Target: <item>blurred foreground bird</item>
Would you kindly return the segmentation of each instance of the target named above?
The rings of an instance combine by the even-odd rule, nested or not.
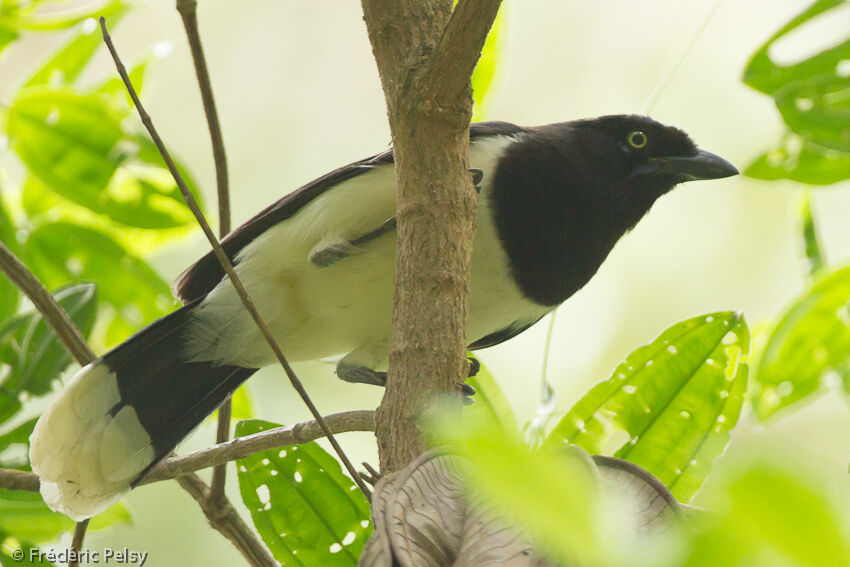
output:
[[[684,132],[642,116],[619,115],[527,128],[496,121],[471,126],[471,167],[481,183],[472,264],[468,337],[471,350],[498,344],[526,330],[588,282],[619,239],[645,215],[656,200],[681,182],[728,177],[738,172],[728,161],[698,148]],[[185,306],[145,328],[102,357],[78,371],[38,421],[31,438],[30,461],[41,482],[41,492],[50,507],[78,521],[101,512],[128,490],[257,369],[272,363],[275,358],[211,252],[179,276],[173,288]],[[283,198],[228,235],[221,243],[278,343],[292,362],[344,354],[335,369],[342,380],[380,385],[385,382],[394,289],[396,192],[392,150],[332,171]]]

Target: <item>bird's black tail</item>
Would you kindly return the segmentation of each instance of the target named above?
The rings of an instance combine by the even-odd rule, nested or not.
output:
[[[198,302],[194,302],[157,321],[134,335],[109,353],[78,371],[59,396],[42,415],[32,435],[30,455],[33,469],[40,477],[42,494],[50,507],[77,520],[91,516],[104,509],[140,480],[143,474],[164,457],[257,369],[234,366],[217,366],[209,362],[185,362],[181,359],[186,329],[191,323],[191,311]]]

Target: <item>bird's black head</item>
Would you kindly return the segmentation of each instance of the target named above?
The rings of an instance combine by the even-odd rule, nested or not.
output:
[[[613,115],[525,129],[516,138],[499,161],[491,197],[497,227],[511,263],[513,275],[528,297],[541,304],[552,305],[559,303],[583,286],[597,270],[616,242],[646,214],[658,198],[680,183],[693,180],[722,178],[737,174],[737,169],[723,158],[698,148],[684,131],[658,123],[649,117],[632,115]]]
[[[636,201],[649,207],[656,199],[680,183],[695,180],[717,179],[735,175],[739,172],[731,163],[716,155],[698,148],[686,133],[674,127],[666,126],[646,116],[632,115],[613,115],[570,123],[574,131],[567,137],[585,144],[601,163],[611,164],[610,175],[605,181],[607,186],[599,188],[617,191],[626,202]]]

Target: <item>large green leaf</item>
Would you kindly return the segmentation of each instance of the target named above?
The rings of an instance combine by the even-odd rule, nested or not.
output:
[[[343,474],[340,465],[315,442],[262,452],[237,461],[238,477],[243,500],[251,514],[256,528],[276,559],[284,565],[311,566],[354,566],[371,531],[369,504],[351,480]],[[238,422],[236,436],[242,436],[277,427],[277,424],[256,420]]]
[[[789,406],[807,397],[820,389],[823,376],[832,371],[843,373],[850,362],[850,266],[845,266],[825,273],[806,291],[793,302],[771,332],[759,359],[754,376],[755,387],[753,399],[753,405],[759,417],[765,419],[781,409]]]
[[[835,46],[794,64],[788,65],[779,65],[772,60],[769,53],[771,47],[780,39],[809,21],[831,10],[845,5],[845,0],[818,0],[811,5],[779,30],[752,55],[743,74],[743,81],[750,86],[769,95],[773,95],[787,85],[800,81],[804,81],[825,76],[835,76],[842,61],[846,60],[850,51],[850,32],[848,32],[848,39]]]
[[[844,41],[794,64],[780,65],[771,58],[770,51],[776,42],[794,30],[818,17],[829,17],[828,11],[846,6],[844,0],[818,0],[782,28],[753,54],[744,72],[743,81],[752,87],[774,97],[778,109],[787,126],[802,139],[787,136],[779,148],[767,152],[746,169],[745,174],[762,179],[774,179],[785,178],[818,185],[834,183],[850,176],[850,90],[850,77],[847,72],[847,65],[850,60],[850,31]]]
[[[548,446],[566,443],[576,444],[591,453],[601,453],[604,443],[617,430],[625,431],[629,439],[615,454],[648,470],[666,485],[680,501],[688,501],[704,481],[714,460],[728,444],[729,433],[737,421],[747,387],[747,365],[744,358],[749,348],[749,332],[741,314],[733,312],[720,312],[683,321],[666,330],[650,344],[633,351],[607,381],[597,384],[578,402],[553,430],[546,442]]]
[[[8,533],[19,540],[34,543],[55,541],[62,533],[72,531],[75,523],[64,515],[50,510],[43,501],[40,494],[20,491],[15,492],[0,488],[0,532]],[[96,530],[119,523],[129,524],[132,518],[123,503],[117,503],[92,519],[88,529]]]
[[[13,318],[0,328],[0,361],[8,365],[8,373],[3,377],[2,388],[6,393],[16,393],[24,392],[38,396],[48,393],[51,389],[51,383],[72,360],[54,331],[37,311]],[[54,293],[58,302],[85,336],[91,331],[95,318],[97,303],[95,284],[78,284],[61,288]]]
[[[26,243],[28,248],[31,268],[49,287],[75,278],[98,282],[99,298],[101,303],[111,306],[113,312],[106,333],[106,344],[114,344],[146,324],[166,314],[175,305],[168,286],[152,268],[140,258],[132,254],[109,235],[96,229],[62,221],[42,224],[31,233]]]
[[[121,149],[118,143],[124,139],[121,123],[122,116],[105,104],[105,99],[102,95],[84,94],[62,87],[38,86],[22,91],[8,110],[7,131],[19,156],[31,172],[55,191],[95,211],[106,212],[108,196],[104,192],[116,169],[127,158],[127,151]]]
[[[786,124],[795,132],[821,146],[850,153],[850,76],[825,75],[808,79],[795,81],[774,93],[776,104]],[[850,56],[850,43],[846,55]]]
[[[77,29],[67,42],[46,59],[23,85],[29,87],[41,84],[72,84],[89,62],[97,49],[103,45],[103,40],[97,22],[93,19],[87,19],[78,25]],[[108,22],[110,27],[114,26],[126,12],[128,7],[121,2],[116,2],[117,8]]]
[[[605,530],[597,487],[597,480],[592,462],[580,451],[531,450],[516,431],[502,430],[494,413],[489,412],[457,414],[453,409],[434,414],[427,427],[438,445],[445,448],[448,454],[464,457],[462,464],[468,487],[496,506],[496,510],[513,519],[530,533],[533,539],[566,565],[608,565],[602,559],[606,552],[600,532]]]
[[[112,103],[110,95],[97,93],[81,94],[64,87],[35,86],[21,92],[8,111],[7,129],[16,151],[32,174],[58,194],[89,209],[126,225],[143,228],[169,228],[187,225],[194,221],[175,183],[147,138],[125,134],[121,123],[126,113]],[[187,184],[198,193],[189,175]]]
[[[850,153],[818,145],[804,138],[797,136],[786,136],[778,147],[761,155],[745,169],[744,174],[753,178],[765,180],[787,179],[813,185],[830,185],[850,178]]]
[[[843,567],[850,564],[850,534],[847,514],[842,514],[842,499],[833,482],[818,484],[811,474],[790,473],[781,467],[757,462],[748,464],[749,469],[724,480],[713,492],[718,493],[711,503],[713,512],[693,518],[684,542],[686,550],[684,559],[674,564],[692,567],[709,567],[732,566]]]

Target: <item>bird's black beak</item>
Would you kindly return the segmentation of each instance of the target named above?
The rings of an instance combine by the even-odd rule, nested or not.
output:
[[[651,167],[655,168],[658,174],[673,176],[682,182],[687,181],[723,178],[739,174],[737,168],[728,161],[715,154],[699,149],[695,156],[685,157],[668,157],[650,158]]]

